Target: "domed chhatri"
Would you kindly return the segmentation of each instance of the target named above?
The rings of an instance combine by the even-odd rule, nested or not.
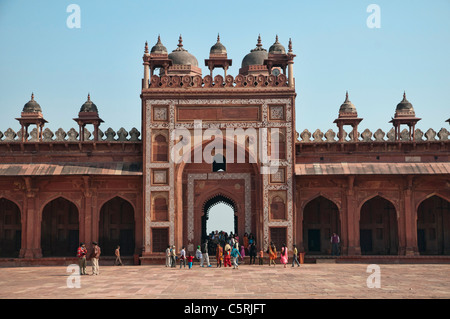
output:
[[[162,44],[159,34],[158,36],[157,43],[151,48],[150,53],[153,54],[168,54],[167,48]]]
[[[413,116],[416,114],[412,105],[406,98],[406,92],[403,93],[403,98],[401,102],[397,104],[396,111],[396,115],[394,116]]]
[[[353,104],[349,99],[348,95],[348,91],[347,90],[345,100],[343,103],[340,107],[339,112],[339,116],[341,117],[347,115],[357,116],[357,112],[356,108]]]
[[[276,39],[274,44],[269,48],[269,54],[286,54],[286,52],[285,47],[281,44],[279,43],[278,39],[278,35],[276,35]]]
[[[88,94],[88,98],[86,102],[81,106],[80,111],[81,112],[93,112],[98,113],[98,110],[96,106],[90,99],[90,94]]]
[[[225,47],[220,41],[220,35],[218,35],[216,44],[213,45],[210,50],[210,55],[227,55],[227,51]]]
[[[34,93],[32,93],[31,96],[31,100],[26,103],[23,108],[22,112],[27,113],[42,113],[42,110],[40,106],[34,99]]]
[[[258,35],[257,45],[256,43],[256,48],[250,51],[250,53],[245,56],[242,61],[241,68],[247,67],[253,65],[264,65],[264,60],[268,59],[268,54],[267,50],[262,47],[261,41],[261,37],[259,36]]]
[[[173,65],[192,65],[198,67],[198,62],[196,58],[185,49],[183,47],[182,41],[182,37],[180,34],[179,40],[178,47],[174,50],[168,55],[169,59],[172,60]]]

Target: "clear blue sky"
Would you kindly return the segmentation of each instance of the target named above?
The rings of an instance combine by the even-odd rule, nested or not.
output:
[[[0,132],[10,127],[17,130],[19,126],[16,120],[32,91],[43,109],[44,117],[50,122],[46,125],[55,132],[60,126],[67,131],[77,125],[72,119],[76,117],[89,92],[103,119],[102,129],[123,127],[128,130],[141,127],[141,106],[139,97],[143,73],[142,58],[145,40],[152,46],[160,33],[164,45],[171,51],[176,48],[178,37],[182,33],[184,47],[197,57],[204,74],[209,74],[203,63],[219,32],[233,65],[228,74],[237,75],[243,57],[255,46],[258,34],[261,34],[263,46],[268,49],[278,33],[280,42],[286,46],[291,37],[296,56],[294,68],[297,93],[296,107],[297,131],[336,128],[333,122],[344,99],[346,89],[362,120],[361,128],[390,130],[389,122],[404,91],[422,120],[417,126],[424,131],[431,127],[438,132],[441,127],[450,128],[446,121],[450,116],[450,0],[378,0],[312,1],[288,0],[284,1],[248,0],[243,1],[183,0],[162,1],[150,0],[109,1],[91,0],[28,0],[0,0],[0,109]],[[81,29],[69,29],[66,24],[68,4],[79,4],[81,11]],[[366,9],[371,2],[379,5],[381,12],[381,29],[371,29],[365,24],[369,14]]]

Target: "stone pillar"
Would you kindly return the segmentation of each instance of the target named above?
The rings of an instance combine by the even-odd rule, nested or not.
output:
[[[417,225],[416,212],[414,211],[412,187],[413,183],[413,176],[408,176],[408,184],[407,188],[404,192],[404,216],[405,238],[405,255],[410,256],[418,255],[417,230]]]
[[[360,233],[359,226],[359,213],[357,210],[357,203],[353,187],[354,183],[354,176],[348,176],[348,188],[346,191],[347,220],[348,238],[348,255],[361,255],[360,242],[359,237]]]
[[[293,61],[289,61],[291,62],[288,62],[288,83],[289,87],[293,88],[294,87],[294,83],[293,68]]]
[[[26,214],[25,223],[22,227],[26,231],[25,243],[22,244],[22,253],[24,258],[42,258],[41,243],[41,227],[40,222],[37,201],[38,203],[37,193],[37,189],[33,187],[32,183],[32,179],[29,177],[25,177],[25,184],[26,188],[24,196],[24,209],[23,214]]]
[[[149,78],[150,70],[148,61],[143,63],[144,67],[144,79],[143,88],[146,89],[149,87]]]

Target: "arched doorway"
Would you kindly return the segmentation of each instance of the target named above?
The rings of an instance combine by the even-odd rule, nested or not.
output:
[[[0,257],[10,257],[14,258],[18,257],[20,251],[21,245],[21,216],[19,207],[13,202],[4,198],[0,198]]]
[[[360,239],[361,255],[398,255],[398,236],[397,215],[394,205],[389,201],[379,196],[377,196],[365,202],[361,208],[360,217]]]
[[[229,198],[221,194],[218,194],[206,201],[203,207],[202,224],[202,243],[208,237],[209,233],[207,232],[208,228],[208,223],[210,216],[219,219],[219,225],[221,219],[224,223],[223,226],[233,224],[232,229],[218,229],[214,229],[213,231],[217,230],[219,231],[223,230],[229,235],[232,230],[233,234],[238,234],[238,218],[236,214],[236,206],[234,202]],[[221,210],[225,205],[228,209],[226,210]],[[232,219],[230,223],[230,218]]]
[[[41,243],[42,253],[44,257],[71,257],[76,256],[77,248],[79,244],[79,226],[78,209],[73,203],[66,199],[60,197],[53,200],[44,207],[42,215],[41,230]]]
[[[305,207],[303,213],[303,241],[305,249],[305,252],[315,254],[331,254],[331,246],[330,239],[333,232],[340,235],[340,221],[339,210],[335,203],[322,196],[319,196],[308,203]]]
[[[134,254],[135,248],[135,229],[134,210],[131,204],[127,201],[119,197],[115,197],[103,205],[100,211],[99,232],[99,243],[102,248],[102,255],[109,256],[113,256],[117,245],[120,246],[121,255],[126,256],[130,256]]]
[[[450,203],[441,197],[435,195],[425,200],[419,205],[417,213],[417,228],[418,248],[420,255],[450,255]]]

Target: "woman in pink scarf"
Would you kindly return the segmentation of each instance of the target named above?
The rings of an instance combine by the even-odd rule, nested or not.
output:
[[[285,244],[282,245],[281,255],[280,260],[281,258],[281,263],[284,264],[284,268],[286,268],[286,265],[288,261],[288,250]]]

